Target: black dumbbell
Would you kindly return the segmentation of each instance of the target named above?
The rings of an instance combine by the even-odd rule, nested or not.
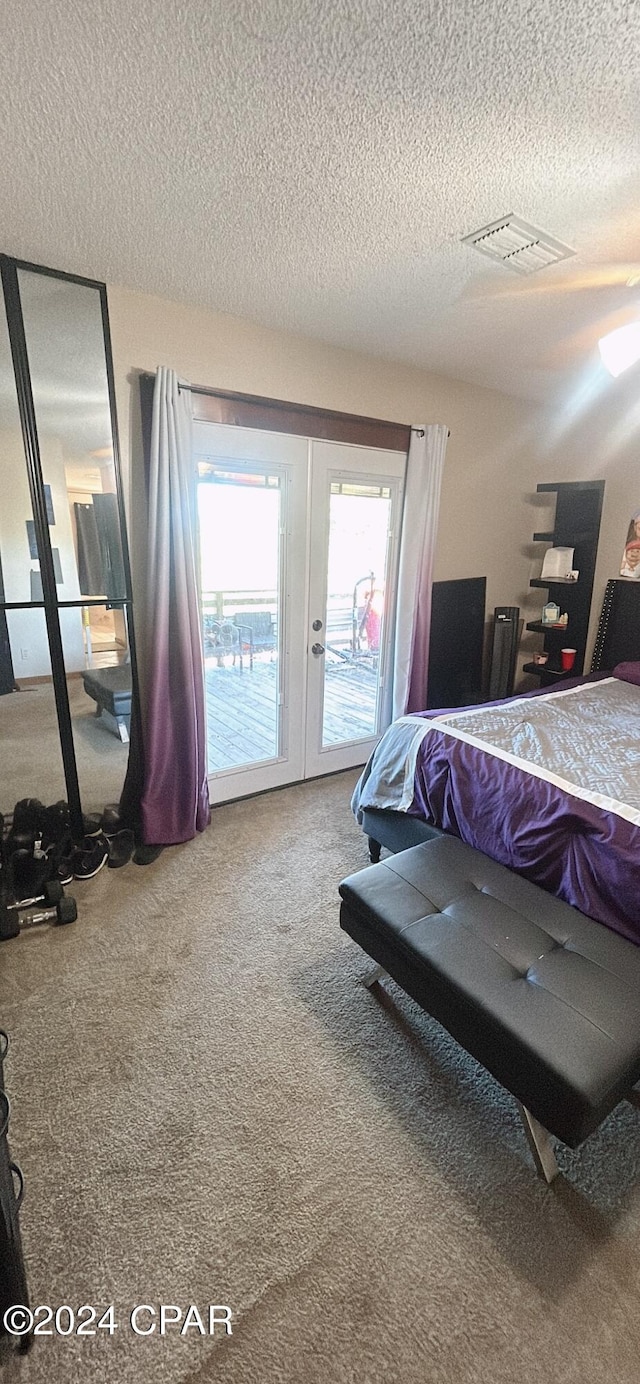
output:
[[[28,909],[23,912],[19,910],[20,926],[21,930],[46,923],[51,923],[56,926],[71,923],[77,919],[77,906],[76,901],[73,897],[69,896],[61,899],[55,904],[45,907]]]
[[[77,920],[77,905],[75,899],[70,897],[64,897],[57,903],[48,907],[25,909],[10,909],[4,904],[0,904],[0,941],[8,940],[18,935],[20,931],[46,923],[50,923],[57,926],[67,924]]]
[[[59,880],[53,879],[46,882],[39,893],[31,897],[25,898],[6,906],[11,910],[20,909],[25,909],[42,902],[49,904],[55,904],[61,901],[64,896],[64,888]]]

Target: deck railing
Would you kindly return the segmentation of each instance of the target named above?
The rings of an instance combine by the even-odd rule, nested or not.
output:
[[[209,616],[218,621],[231,620],[236,616],[253,611],[264,611],[270,613],[275,621],[277,616],[278,604],[276,590],[239,590],[209,591],[203,592],[201,597],[203,616]]]
[[[242,615],[257,612],[270,613],[275,630],[278,622],[278,594],[274,589],[206,590],[201,596],[204,629],[213,622],[241,622]],[[341,593],[333,593],[328,597],[325,631],[325,642],[336,652],[344,651],[342,656],[357,658],[363,651],[359,630],[359,611],[354,608],[353,591]]]

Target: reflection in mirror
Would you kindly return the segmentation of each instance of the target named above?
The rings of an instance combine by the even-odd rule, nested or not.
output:
[[[55,671],[66,678],[83,812],[97,811],[119,799],[127,768],[131,694],[131,669],[125,604],[127,596],[115,468],[101,295],[100,288],[32,270],[17,270],[54,568],[65,669]],[[45,616],[42,609],[0,612],[0,811],[10,814],[18,798],[37,797],[47,805],[66,797]],[[0,461],[3,483],[0,505],[0,602],[27,604],[43,600],[42,578],[4,304],[0,301]]]
[[[33,519],[13,370],[4,304],[0,294],[0,462],[3,480],[0,507],[0,599],[9,602],[32,601],[30,572],[39,563],[33,563],[30,556],[30,536],[27,523],[33,528]],[[4,682],[0,668],[0,683]]]
[[[59,601],[102,596],[111,602],[126,598],[125,575],[120,532],[100,292],[97,288],[26,270],[19,270],[18,276],[53,551]],[[39,573],[38,555],[32,563],[31,589],[38,591]],[[28,594],[26,599],[38,599],[36,594]]]
[[[12,813],[15,804],[20,798],[37,797],[47,805],[66,798],[56,707],[52,682],[44,611],[31,609],[5,612],[10,655],[15,677],[15,689],[0,696],[0,782],[1,788],[0,811],[5,815]]]
[[[101,812],[106,804],[119,802],[128,762],[131,703],[131,670],[125,610],[104,605],[61,611],[63,630],[63,645],[80,793],[84,812]],[[73,621],[62,618],[73,617]]]

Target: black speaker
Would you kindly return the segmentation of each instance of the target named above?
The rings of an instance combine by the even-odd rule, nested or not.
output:
[[[516,661],[519,638],[519,608],[511,606],[495,607],[493,628],[489,686],[489,701],[497,700],[508,697],[512,694],[514,682]]]

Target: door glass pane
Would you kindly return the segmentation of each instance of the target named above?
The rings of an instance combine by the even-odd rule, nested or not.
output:
[[[371,737],[376,731],[384,611],[385,583],[391,503],[390,488],[384,485],[333,481],[330,487],[329,533],[323,703],[323,747]]]
[[[118,511],[100,290],[31,271],[20,270],[18,274],[55,569],[58,598],[61,602],[103,595],[108,601],[126,598],[124,568]],[[38,599],[39,569],[36,550],[31,573],[31,599]]]
[[[209,773],[216,773],[277,758],[280,752],[280,662],[279,653],[281,544],[280,540],[282,493],[280,476],[261,471],[226,469],[203,461],[199,465],[198,497]]]

